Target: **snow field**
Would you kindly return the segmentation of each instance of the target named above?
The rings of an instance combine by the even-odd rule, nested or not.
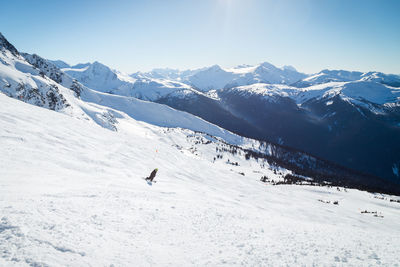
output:
[[[274,175],[271,171],[262,168],[254,161],[246,161],[243,157],[227,154],[213,163],[216,144],[194,145],[187,130],[168,130],[122,117],[118,119],[118,131],[114,132],[83,120],[40,108],[0,95],[1,108],[0,115],[0,266],[137,266],[160,265],[189,266],[242,265],[256,266],[265,265],[371,265],[398,266],[398,248],[400,244],[400,204],[377,198],[372,194],[355,190],[339,191],[335,188],[300,186],[272,186],[261,183],[259,179],[262,174]],[[141,179],[149,174],[154,167],[159,167],[156,184],[150,185]],[[371,214],[361,214],[363,210],[376,211],[385,217],[375,217]],[[239,163],[236,167],[225,163],[228,158]],[[338,201],[339,205],[318,201]]]

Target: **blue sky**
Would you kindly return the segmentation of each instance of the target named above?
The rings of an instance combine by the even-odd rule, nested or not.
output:
[[[99,61],[114,68],[130,73],[140,70],[145,71],[157,67],[167,67],[184,69],[201,67],[218,64],[224,67],[229,67],[241,64],[255,64],[266,61],[278,66],[292,65],[301,71],[308,73],[317,72],[325,68],[367,71],[374,70],[400,74],[400,1],[396,0],[290,0],[157,0],[129,1],[107,0],[63,1],[57,0],[49,1],[14,0],[1,2],[0,31],[21,51],[38,54],[49,59],[60,59],[70,63]]]

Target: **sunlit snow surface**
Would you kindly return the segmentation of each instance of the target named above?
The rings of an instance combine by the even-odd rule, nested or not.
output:
[[[334,188],[299,186],[273,186],[259,182],[262,171],[273,177],[269,170],[263,169],[254,161],[246,161],[243,156],[234,158],[240,166],[226,164],[227,156],[214,162],[215,143],[197,146],[190,140],[191,132],[187,130],[167,130],[128,118],[118,118],[118,132],[111,131],[86,121],[24,103],[0,94],[0,266],[191,266],[241,265],[254,266],[344,265],[363,266],[374,265],[395,266],[399,264],[400,230],[400,203],[388,201],[398,197],[386,196],[381,200],[372,194],[355,190],[339,191]],[[155,166],[159,168],[155,184],[149,185],[143,179]],[[377,213],[378,217],[371,213],[361,214],[365,210]],[[323,202],[338,201],[338,205]]]

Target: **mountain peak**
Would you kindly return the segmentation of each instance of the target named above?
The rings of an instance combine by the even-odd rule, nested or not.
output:
[[[222,70],[222,69],[219,65],[215,64],[216,65],[213,65],[207,69],[215,71]]]
[[[264,62],[260,64],[261,67],[270,68],[276,68],[274,65],[268,62]]]
[[[112,71],[111,68],[110,68],[107,66],[97,61],[94,61],[90,66],[89,68],[91,68],[104,71]]]
[[[3,48],[11,52],[14,56],[18,56],[19,54],[18,50],[10,43],[8,41],[2,34],[0,31],[0,49]]]
[[[297,72],[296,68],[292,67],[294,66],[288,65],[286,65],[281,68],[284,70],[293,71]]]

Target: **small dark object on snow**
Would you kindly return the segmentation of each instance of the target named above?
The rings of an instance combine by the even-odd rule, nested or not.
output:
[[[155,177],[158,170],[158,168],[155,169],[151,172],[150,176],[145,179],[149,181],[152,182],[154,178]]]
[[[262,176],[260,180],[261,181],[265,183],[267,180],[268,179],[267,176]]]

